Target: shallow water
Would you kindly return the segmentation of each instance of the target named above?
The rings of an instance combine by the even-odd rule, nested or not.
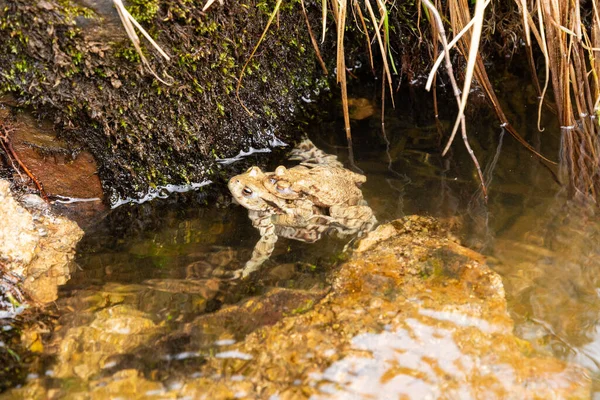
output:
[[[439,125],[433,117],[431,96],[406,90],[396,97],[396,109],[386,106],[385,133],[381,129],[378,89],[365,90],[363,105],[375,114],[353,122],[355,168],[369,177],[363,192],[381,223],[412,214],[432,215],[446,220],[469,246],[489,256],[489,264],[502,275],[517,335],[531,342],[537,352],[580,363],[598,377],[600,361],[600,318],[598,237],[600,228],[593,209],[566,202],[551,173],[502,129],[494,115],[484,104],[467,117],[471,142],[489,184],[489,202],[484,204],[475,170],[458,137],[449,156],[439,156],[440,131],[446,133],[453,122],[452,106],[442,108]],[[302,301],[315,301],[327,290],[326,272],[340,257],[345,243],[328,237],[315,246],[280,238],[273,256],[250,282],[238,283],[219,279],[229,271],[242,267],[259,237],[241,207],[228,204],[228,200],[199,192],[144,204],[121,206],[88,230],[78,249],[77,270],[61,291],[57,305],[60,327],[52,340],[55,346],[77,345],[86,352],[86,343],[70,343],[72,330],[88,330],[88,338],[121,329],[131,334],[131,343],[112,343],[92,349],[96,352],[128,354],[112,358],[102,366],[102,374],[132,366],[157,379],[169,381],[181,374],[189,375],[202,361],[200,354],[218,353],[221,345],[239,340],[258,327],[274,322],[280,315],[294,311],[284,299],[253,320],[211,319],[211,313],[254,295],[271,293],[275,287],[310,290]],[[519,132],[551,159],[558,154],[557,128],[550,114],[545,117],[546,132],[536,132],[536,103],[530,87],[515,87],[504,110]],[[312,138],[316,145],[350,165],[340,118],[333,114],[330,122],[315,126]],[[60,365],[74,360],[61,360],[56,351],[44,362],[46,385],[68,392],[69,380]],[[103,326],[103,312],[119,312],[116,304],[144,313],[139,315],[123,314],[123,327]],[[204,328],[194,344],[182,343],[170,333],[200,325]],[[86,378],[97,373],[80,368],[76,375]]]

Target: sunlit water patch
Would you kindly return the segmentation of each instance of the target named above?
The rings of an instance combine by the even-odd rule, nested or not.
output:
[[[484,376],[499,383],[497,393],[487,392],[488,398],[501,398],[506,388],[516,388],[515,374],[511,366],[500,362],[484,372],[480,367],[480,357],[463,353],[454,340],[455,330],[425,324],[415,319],[406,319],[407,328],[379,333],[365,333],[352,338],[353,349],[365,351],[368,355],[363,357],[357,356],[348,357],[334,363],[320,375],[313,375],[314,382],[326,396],[313,396],[314,399],[354,399],[379,398],[384,394],[388,398],[433,399],[442,397],[468,399],[477,397],[472,391],[473,387],[477,387],[472,380],[474,376]],[[564,382],[564,387],[569,387],[568,382]]]

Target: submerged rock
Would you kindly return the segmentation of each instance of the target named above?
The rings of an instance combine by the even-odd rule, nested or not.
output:
[[[147,314],[134,309],[137,299],[116,306],[110,299],[80,327],[70,329],[66,337],[58,343],[60,364],[53,367],[52,375],[64,381],[64,385],[53,381],[53,396],[85,394],[88,398],[257,398],[303,399],[348,398],[589,398],[590,382],[585,369],[556,359],[535,354],[529,344],[513,336],[513,322],[508,314],[501,279],[483,263],[482,256],[455,243],[434,219],[419,217],[408,217],[379,227],[360,242],[352,256],[335,271],[331,291],[321,299],[280,289],[183,324],[164,337],[165,323],[152,322]],[[38,379],[11,393],[14,398],[31,397],[44,398],[50,395],[42,380]],[[124,359],[139,356],[140,348],[153,349],[144,356],[154,362],[138,367],[124,361],[111,363],[111,355]],[[265,321],[244,336],[235,334],[240,329],[258,320]],[[98,349],[102,357],[93,362],[82,362]],[[165,353],[169,348],[180,353]],[[86,368],[73,368],[82,363]]]
[[[31,195],[22,196],[20,203],[15,200],[10,190],[10,184],[4,180],[0,180],[0,367],[0,392],[23,382],[27,374],[28,366],[35,363],[36,355],[44,350],[42,336],[50,331],[53,324],[47,312],[36,309],[26,310],[28,300],[38,303],[46,303],[56,300],[58,286],[66,282],[70,275],[75,246],[82,236],[83,232],[74,222],[50,214],[48,206],[39,196]]]
[[[0,180],[0,218],[3,227],[0,231],[0,261],[5,265],[5,271],[21,279],[23,289],[36,302],[45,303],[53,301],[57,298],[57,286],[63,284],[70,278],[75,246],[83,236],[83,232],[77,224],[64,218],[54,216],[44,207],[45,203],[35,196],[29,194],[26,202],[32,208],[31,212],[20,205],[13,197],[10,191],[10,184],[6,181]]]
[[[58,361],[57,366],[54,370],[54,376],[68,378],[75,376],[86,379],[104,369],[110,368],[111,364],[110,358],[125,354],[154,337],[160,332],[160,325],[156,324],[144,313],[123,305],[119,305],[112,307],[108,307],[98,312],[92,322],[88,325],[73,328],[60,344],[61,348],[58,354]]]
[[[600,233],[596,204],[569,200],[555,195],[548,199],[540,199],[540,204],[509,220],[495,240],[493,257],[489,261],[503,277],[513,317],[516,321],[517,333],[531,342],[537,351],[560,354],[587,367],[595,374],[600,370],[596,348],[598,341],[598,316],[600,312],[600,298],[597,293],[600,282],[600,249],[597,244]]]
[[[481,262],[481,256],[451,241],[433,219],[410,217],[381,226],[361,242],[353,257],[337,271],[332,293],[304,315],[285,319],[273,327],[252,334],[242,343],[229,349],[249,356],[253,361],[231,360],[226,366],[214,358],[205,370],[229,380],[241,371],[240,390],[249,382],[253,383],[250,398],[278,394],[283,398],[376,398],[382,396],[417,398],[431,397],[466,398],[505,398],[509,396],[516,398],[588,398],[590,383],[584,369],[555,359],[528,355],[529,345],[512,335],[513,323],[508,315],[501,278]],[[200,394],[207,382],[187,384],[185,393],[192,396]],[[237,391],[236,380],[228,387],[231,392]]]

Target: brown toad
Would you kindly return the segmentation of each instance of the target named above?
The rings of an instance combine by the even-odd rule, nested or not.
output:
[[[324,165],[311,168],[307,168],[303,166],[298,166],[288,169],[280,165],[265,181],[264,185],[268,192],[289,201],[307,201],[318,207],[326,210],[328,220],[338,226],[338,232],[350,231],[349,234],[358,233],[371,229],[376,220],[371,209],[367,204],[359,187],[367,178],[342,167]]]
[[[377,223],[371,209],[367,205],[358,186],[365,181],[365,177],[336,165],[334,166],[324,165],[311,168],[299,166],[288,169],[281,166],[272,173],[264,173],[257,167],[250,168],[246,173],[233,177],[229,182],[228,186],[235,200],[249,210],[249,215],[254,227],[260,231],[261,238],[256,245],[251,258],[240,274],[245,277],[257,269],[272,253],[278,236],[312,243],[329,231],[334,231],[343,237],[370,230]]]
[[[259,241],[255,246],[251,259],[246,263],[245,268],[240,272],[243,278],[259,268],[262,263],[270,257],[279,236],[307,242],[313,242],[319,239],[328,228],[328,220],[319,221],[319,216],[324,215],[321,209],[315,206],[309,201],[302,199],[291,201],[277,196],[271,193],[265,188],[263,183],[268,179],[268,175],[263,173],[258,167],[252,167],[247,171],[230,179],[228,186],[235,201],[249,210],[248,214],[254,227],[259,230],[261,237]]]

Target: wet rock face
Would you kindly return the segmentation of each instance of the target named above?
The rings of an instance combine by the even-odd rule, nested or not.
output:
[[[282,399],[373,398],[589,398],[590,381],[582,368],[549,357],[535,356],[528,344],[513,336],[513,323],[507,312],[502,283],[499,277],[484,264],[482,256],[455,243],[434,219],[419,217],[407,217],[379,227],[360,242],[353,255],[334,272],[332,290],[322,298],[281,289],[182,324],[180,329],[165,334],[166,323],[154,321],[142,311],[138,297],[118,300],[117,293],[83,297],[78,303],[97,301],[96,312],[80,319],[77,326],[69,328],[66,320],[63,326],[63,336],[55,338],[56,357],[62,361],[53,366],[52,375],[66,381],[54,395],[83,394],[92,398],[141,398],[141,393],[150,393],[161,398],[268,398],[275,395]],[[134,363],[118,362],[141,354],[139,348],[152,349],[144,354],[152,360],[170,360],[157,370],[159,377]],[[12,392],[10,398],[48,397],[48,392],[40,379]],[[235,333],[259,321],[263,321],[245,337]],[[99,357],[89,359],[89,352],[100,349]],[[171,369],[177,359],[180,364],[178,371]],[[187,290],[185,284],[176,290]]]
[[[0,259],[9,273],[22,279],[22,285],[28,295],[35,301],[43,303],[55,300],[57,296],[57,286],[65,283],[70,277],[71,262],[74,255],[74,248],[83,235],[83,231],[75,223],[64,218],[51,215],[45,204],[38,196],[30,195],[24,200],[31,208],[31,212],[20,205],[13,197],[10,191],[10,184],[6,181],[0,179],[0,220],[2,224],[0,231]]]
[[[97,166],[92,156],[89,152],[78,149],[71,149],[63,140],[59,140],[48,126],[38,128],[31,117],[26,119],[22,117],[22,123],[19,123],[10,139],[15,153],[31,172],[40,182],[48,196],[58,196],[64,198],[97,199],[100,204],[103,196],[100,180],[97,175]]]
[[[32,214],[29,213],[14,200],[10,191],[10,184],[6,181],[0,181],[0,214],[0,218],[3,222],[3,227],[0,231],[0,253],[3,259],[12,263],[12,271],[18,274],[24,275],[27,266],[32,260],[34,256],[36,247],[39,240],[39,234],[36,232]]]

